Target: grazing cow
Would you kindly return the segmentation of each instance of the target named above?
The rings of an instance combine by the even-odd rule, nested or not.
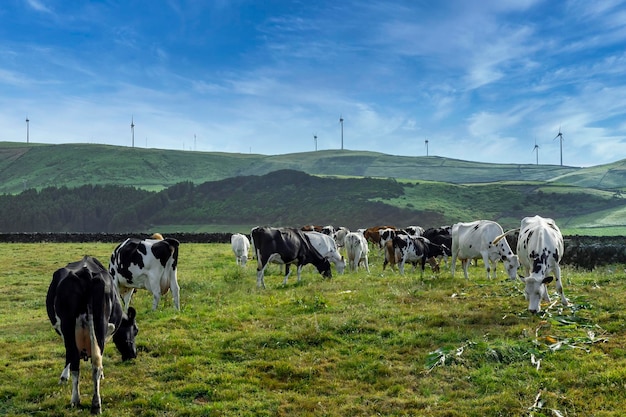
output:
[[[345,235],[345,245],[349,268],[352,272],[357,272],[358,268],[358,265],[362,263],[365,267],[368,273],[370,272],[368,261],[368,252],[369,250],[367,242],[363,234],[356,232],[351,232]]]
[[[246,235],[240,233],[236,233],[231,236],[231,247],[234,254],[236,258],[236,263],[242,267],[246,265],[247,259],[249,254],[250,246],[250,241]]]
[[[286,228],[256,227],[252,229],[251,234],[257,257],[257,287],[261,287],[265,288],[264,277],[264,272],[270,262],[284,264],[286,269],[286,274],[283,281],[283,285],[286,285],[288,277],[290,273],[290,264],[297,264],[297,269],[298,283],[301,279],[301,270],[303,266],[310,263],[314,265],[323,276],[328,278],[332,278],[331,268],[329,261],[325,258],[312,246],[311,242],[305,233],[298,229]]]
[[[515,280],[519,263],[519,259],[512,251],[506,239],[500,239],[496,245],[493,240],[504,232],[498,223],[487,220],[479,220],[468,223],[458,223],[453,225],[451,233],[452,237],[452,250],[451,273],[454,278],[457,257],[461,259],[466,279],[468,279],[468,269],[470,260],[481,256],[486,268],[487,279],[490,279],[493,271],[493,277],[495,280],[497,260],[502,260],[508,275],[511,280]]]
[[[391,246],[391,250],[388,255],[389,259],[397,262],[400,273],[404,275],[404,265],[407,261],[413,264],[414,271],[418,262],[421,263],[421,273],[423,274],[425,267],[425,262],[428,260],[434,272],[439,272],[439,266],[434,258],[445,251],[443,247],[433,243],[421,236],[413,237],[402,234],[397,234],[387,246]],[[386,257],[383,267],[383,271],[388,261]]]
[[[305,232],[305,233],[314,249],[330,262],[334,264],[336,269],[339,274],[343,274],[346,264],[344,257],[340,255],[335,240],[330,236],[322,233],[311,231],[313,232]]]
[[[93,394],[90,413],[98,415],[101,411],[100,380],[104,377],[103,372],[102,357],[107,339],[111,336],[124,361],[135,358],[137,354],[135,340],[138,330],[135,321],[135,309],[129,308],[128,315],[124,313],[113,278],[96,258],[86,256],[81,260],[70,264],[54,272],[52,281],[47,292],[46,303],[47,314],[55,330],[62,336],[65,346],[66,365],[60,377],[60,382],[67,382],[71,373],[72,383],[71,406],[80,406],[79,378],[80,368],[80,359],[91,359],[92,366]]]
[[[109,270],[116,282],[124,301],[125,309],[128,309],[135,288],[145,288],[153,294],[153,310],[155,310],[162,295],[166,294],[168,290],[172,291],[175,308],[180,311],[179,288],[177,280],[177,269],[179,241],[172,238],[166,238],[162,240],[129,238],[115,248],[110,259]]]
[[[529,302],[528,310],[532,313],[538,313],[541,309],[541,299],[551,302],[545,285],[554,279],[557,291],[560,296],[563,305],[567,306],[568,302],[563,292],[560,267],[559,263],[563,255],[564,247],[563,238],[560,230],[553,219],[536,216],[522,218],[521,225],[517,246],[517,250],[521,265],[524,267],[527,277],[519,276],[525,285],[525,295]],[[554,271],[555,277],[546,275]]]

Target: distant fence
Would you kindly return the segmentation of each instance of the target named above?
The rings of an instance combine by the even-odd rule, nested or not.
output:
[[[626,264],[626,236],[612,237],[565,236],[564,241],[565,248],[562,263],[590,270],[598,266],[614,264]],[[141,237],[150,237],[146,234],[138,233],[121,234],[97,233],[89,234],[77,233],[0,233],[0,242],[7,243],[36,243],[40,242],[63,243],[97,242],[110,243],[120,243],[130,236]],[[229,243],[232,233],[171,233],[166,236],[175,238],[182,243]],[[510,241],[511,247],[515,248],[515,241]]]

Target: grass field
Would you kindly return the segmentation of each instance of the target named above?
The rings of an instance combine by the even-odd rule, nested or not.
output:
[[[254,262],[241,271],[236,265],[228,244],[181,244],[179,270],[182,312],[173,308],[171,295],[164,298],[156,311],[151,311],[152,295],[141,290],[132,301],[138,312],[138,359],[124,363],[111,342],[105,350],[102,390],[103,416],[599,416],[623,416],[626,412],[626,324],[625,317],[626,285],[624,265],[606,267],[588,272],[564,268],[564,291],[572,306],[545,305],[543,315],[533,316],[527,312],[521,283],[505,281],[501,263],[498,280],[486,281],[483,267],[472,267],[469,282],[459,270],[453,279],[445,266],[438,276],[431,274],[382,272],[382,258],[374,251],[370,258],[371,272],[347,273],[327,281],[307,266],[300,284],[293,277],[284,288],[277,265],[266,277],[267,290],[256,290]],[[106,264],[114,245],[98,243],[77,244],[1,244],[0,299],[0,416],[87,416],[92,392],[89,363],[82,363],[81,388],[83,409],[69,408],[71,386],[57,384],[64,365],[64,349],[61,339],[52,329],[45,313],[45,295],[54,270],[89,253]]]

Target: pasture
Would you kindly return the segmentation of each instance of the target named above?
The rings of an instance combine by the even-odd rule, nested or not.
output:
[[[370,257],[371,274],[362,270],[324,279],[309,266],[304,269],[301,284],[295,282],[295,271],[284,288],[278,265],[268,269],[265,291],[256,288],[256,263],[250,260],[244,270],[237,267],[229,244],[180,244],[179,275],[182,311],[176,312],[169,293],[152,312],[152,294],[142,289],[133,297],[139,327],[137,360],[123,363],[112,342],[104,349],[104,379],[101,385],[104,416],[622,416],[626,411],[624,392],[626,388],[626,274],[624,264],[599,268],[591,272],[563,267],[564,291],[572,306],[544,305],[540,316],[528,314],[522,283],[507,281],[500,262],[497,280],[487,281],[482,264],[470,268],[470,281],[465,281],[459,266],[454,279],[443,265],[440,274],[409,272],[404,276],[383,268],[380,254],[374,248]],[[89,253],[107,265],[114,243],[43,244],[0,244],[4,256],[0,262],[0,416],[88,416],[91,388],[89,363],[81,363],[82,409],[69,408],[71,386],[57,384],[65,362],[62,339],[54,332],[45,313],[45,295],[54,270]],[[557,301],[553,284],[548,288],[553,301]]]

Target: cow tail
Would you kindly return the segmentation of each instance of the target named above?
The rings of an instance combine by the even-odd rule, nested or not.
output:
[[[60,334],[60,326],[57,326],[57,320],[56,316],[55,303],[57,288],[59,283],[61,279],[61,273],[62,269],[61,269],[54,272],[52,281],[48,289],[46,300],[46,308],[49,319],[56,331]]]
[[[495,238],[492,243],[495,245],[503,238],[510,234],[521,231],[520,230],[520,228],[515,228],[517,229],[512,229],[507,231],[500,235]]]
[[[98,277],[94,277],[91,282],[89,298],[87,306],[89,322],[89,329],[92,348],[92,363],[94,368],[102,368],[102,354],[104,350],[105,340],[108,328],[108,317],[107,313],[110,313],[111,304],[104,280]]]

